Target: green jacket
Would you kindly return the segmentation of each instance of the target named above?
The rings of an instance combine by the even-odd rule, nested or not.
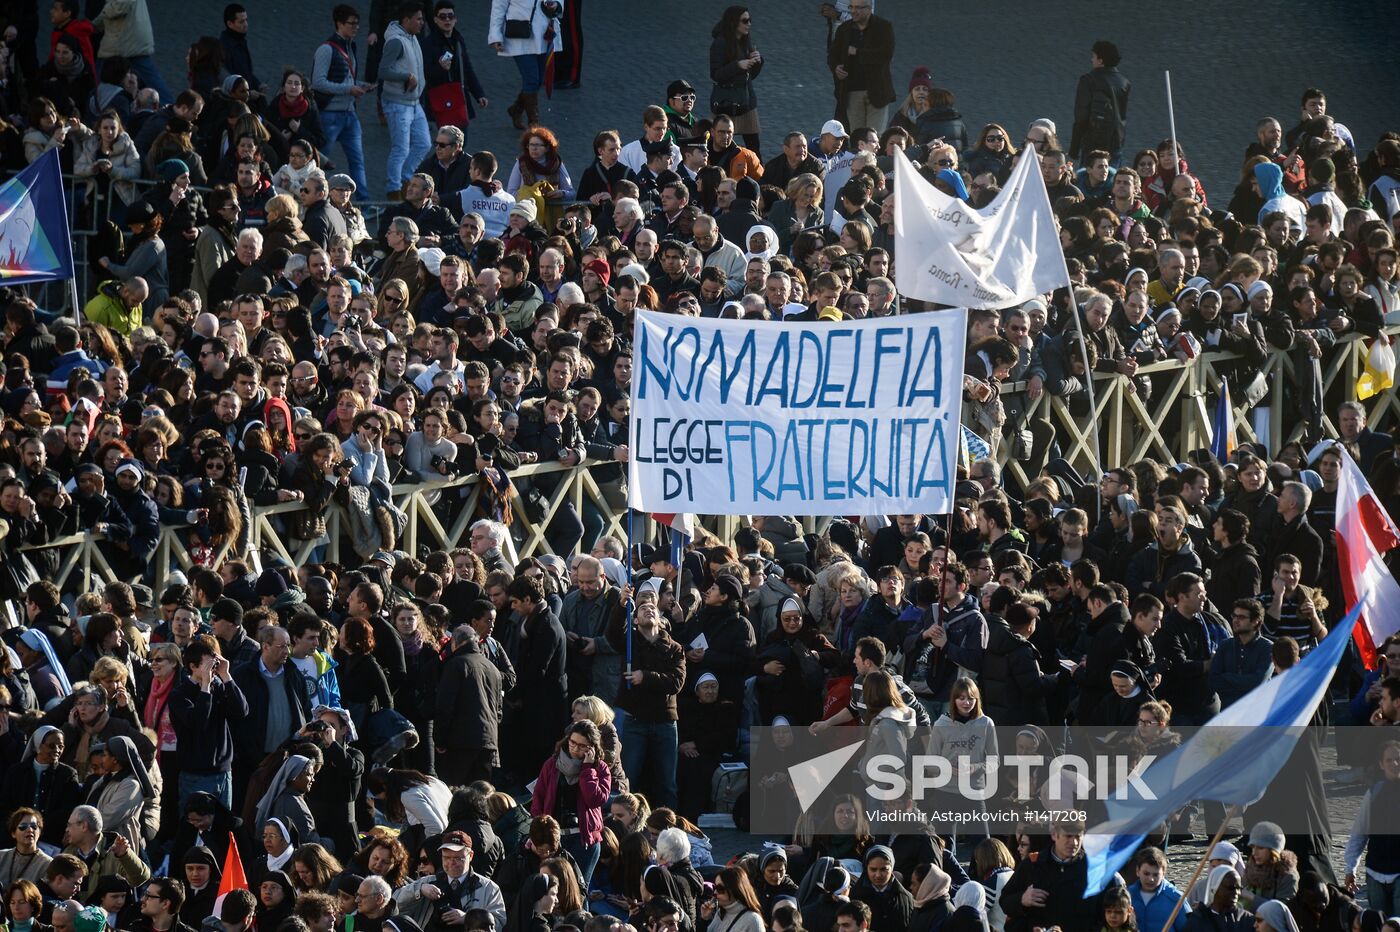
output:
[[[86,304],[84,311],[85,317],[91,322],[109,327],[125,336],[129,336],[136,329],[142,325],[142,309],[140,305],[130,308],[125,305],[120,296],[121,282],[110,280],[99,284],[97,295]]]

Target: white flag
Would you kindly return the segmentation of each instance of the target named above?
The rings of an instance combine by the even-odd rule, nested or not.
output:
[[[895,152],[896,286],[901,295],[957,307],[1000,309],[1017,305],[1066,284],[1068,279],[1056,225],[1047,192],[1033,152],[1020,157],[1006,185],[989,206],[979,209],[943,193],[924,180],[902,152]]]

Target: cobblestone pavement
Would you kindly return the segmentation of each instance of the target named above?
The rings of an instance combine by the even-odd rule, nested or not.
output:
[[[894,83],[901,93],[914,66],[927,64],[937,84],[953,89],[972,135],[989,119],[1005,123],[1017,134],[1037,116],[1054,118],[1068,140],[1076,77],[1088,68],[1089,47],[1098,37],[1116,40],[1125,56],[1122,70],[1134,83],[1129,115],[1129,150],[1154,144],[1169,133],[1162,69],[1172,69],[1178,137],[1211,194],[1227,201],[1257,117],[1274,114],[1287,126],[1295,122],[1301,90],[1311,83],[1327,90],[1330,111],[1351,128],[1364,152],[1369,150],[1384,129],[1400,126],[1400,4],[1341,0],[1326,5],[1326,12],[1297,0],[1278,0],[1263,7],[1197,2],[1167,7],[1086,0],[945,4],[924,0],[877,0],[877,13],[893,20],[897,31]],[[639,134],[641,108],[660,99],[669,80],[684,76],[699,89],[702,108],[708,102],[708,32],[726,5],[718,0],[584,0],[585,51],[582,89],[560,91],[543,104],[542,119],[563,140],[565,161],[576,178],[591,161],[591,136],[602,127],[617,127],[625,141]],[[816,14],[817,0],[752,0],[754,40],[767,62],[756,85],[764,127],[763,155],[772,156],[783,133],[796,128],[813,134],[832,113],[831,77],[825,67],[825,21]],[[262,79],[274,84],[287,62],[308,69],[315,46],[329,34],[331,0],[244,2],[251,10],[250,44]],[[504,110],[519,89],[515,68],[485,46],[488,0],[458,0],[459,17],[491,104],[471,128],[469,146],[491,148],[506,166],[518,149],[518,137]],[[169,84],[184,85],[184,51],[200,34],[218,35],[221,1],[148,0],[158,40],[158,59]],[[388,141],[371,104],[362,104],[369,178],[376,193],[381,187]]]

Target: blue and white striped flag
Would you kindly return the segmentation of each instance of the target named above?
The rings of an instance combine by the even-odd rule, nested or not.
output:
[[[1151,765],[1140,779],[1156,798],[1148,798],[1130,786],[1125,800],[1109,799],[1106,821],[1090,828],[1083,845],[1089,862],[1085,897],[1098,894],[1138,848],[1146,834],[1190,801],[1210,800],[1243,807],[1258,801],[1287,760],[1323,698],[1360,614],[1358,605],[1301,662],[1281,675],[1271,678],[1221,712],[1176,751]]]
[[[970,467],[972,463],[991,457],[990,445],[982,438],[964,425],[960,425],[959,464],[965,467]]]

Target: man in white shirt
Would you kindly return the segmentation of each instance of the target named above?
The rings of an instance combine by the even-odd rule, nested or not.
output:
[[[493,178],[499,166],[496,157],[488,151],[482,151],[472,156],[469,171],[471,182],[461,190],[461,214],[475,213],[482,217],[484,224],[484,235],[490,237],[500,237],[508,226],[510,209],[517,203],[515,197]]]
[[[465,364],[456,357],[460,338],[454,329],[441,327],[434,331],[430,339],[430,345],[434,360],[415,380],[415,386],[425,394],[433,388],[436,376],[445,372],[455,373],[459,391],[465,391]]]

